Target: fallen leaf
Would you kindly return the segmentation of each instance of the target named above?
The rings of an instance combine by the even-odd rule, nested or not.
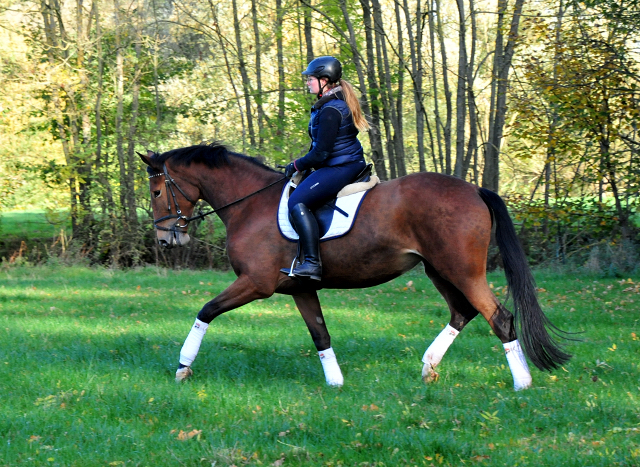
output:
[[[177,437],[178,440],[184,441],[192,438],[202,433],[202,430],[197,430],[195,429],[188,432],[181,430],[180,431]]]

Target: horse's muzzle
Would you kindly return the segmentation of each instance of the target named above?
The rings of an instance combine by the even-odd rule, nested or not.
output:
[[[177,247],[186,245],[190,241],[190,237],[187,233],[179,232],[167,232],[168,235],[159,236],[158,240],[158,244],[163,248],[170,249],[177,246]]]

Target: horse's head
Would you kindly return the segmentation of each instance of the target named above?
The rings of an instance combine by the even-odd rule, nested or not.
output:
[[[158,242],[162,246],[168,248],[175,246],[182,246],[188,243],[190,238],[187,232],[189,219],[192,215],[197,201],[201,197],[199,188],[189,181],[184,167],[180,166],[168,168],[167,160],[159,159],[151,150],[145,155],[137,153],[147,166],[151,199],[151,203]]]

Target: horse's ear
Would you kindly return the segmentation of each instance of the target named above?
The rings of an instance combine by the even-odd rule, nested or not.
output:
[[[153,167],[151,159],[154,155],[155,154],[151,151],[148,151],[147,155],[141,154],[141,153],[136,151],[136,152],[143,162],[147,165],[151,167]]]

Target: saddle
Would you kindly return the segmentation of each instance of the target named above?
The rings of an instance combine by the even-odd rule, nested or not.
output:
[[[321,242],[346,235],[350,230],[357,215],[360,206],[368,191],[380,182],[379,178],[372,174],[372,164],[368,164],[352,183],[346,186],[338,193],[337,197],[314,211],[318,224]],[[289,197],[293,191],[311,172],[306,171],[301,174],[296,174],[284,188],[278,211],[278,226],[283,237],[291,241],[297,241],[299,237],[292,225],[289,218],[288,203]]]

